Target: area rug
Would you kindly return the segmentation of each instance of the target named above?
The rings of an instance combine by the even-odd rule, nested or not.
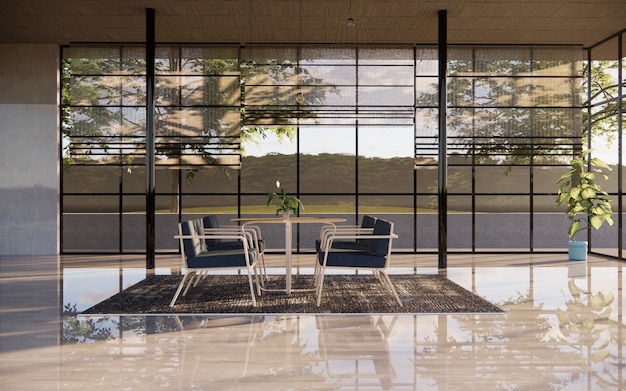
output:
[[[297,291],[288,296],[283,292],[265,292],[257,298],[257,307],[252,306],[247,275],[220,275],[208,276],[195,287],[191,288],[186,296],[179,296],[175,306],[168,307],[182,276],[162,275],[151,276],[88,309],[81,313],[94,315],[115,314],[188,314],[252,313],[273,314],[302,313],[501,313],[502,309],[440,275],[389,275],[403,303],[401,308],[390,293],[371,274],[363,275],[326,275],[321,303],[317,308],[314,292]],[[294,288],[300,289],[311,288],[313,284],[312,275],[294,276]],[[284,276],[270,276],[267,287],[284,283]]]

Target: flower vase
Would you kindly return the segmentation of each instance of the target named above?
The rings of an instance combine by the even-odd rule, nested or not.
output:
[[[288,220],[290,217],[291,212],[289,211],[283,211],[282,214],[283,220]]]

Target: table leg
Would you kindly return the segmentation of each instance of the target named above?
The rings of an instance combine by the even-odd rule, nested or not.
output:
[[[292,249],[292,235],[291,222],[286,220],[285,225],[285,281],[286,287],[285,285],[286,294],[289,295],[291,294],[292,282],[292,276],[291,271],[292,267],[291,263]]]

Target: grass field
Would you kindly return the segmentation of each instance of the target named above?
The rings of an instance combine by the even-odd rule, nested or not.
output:
[[[308,205],[299,211],[302,214],[350,214],[355,212],[354,206],[336,205]],[[413,209],[409,207],[381,206],[359,206],[359,213],[374,213],[409,214],[413,214]],[[222,207],[216,206],[207,207],[185,208],[183,212],[189,214],[237,214],[237,208],[233,206],[226,206]],[[242,206],[241,211],[242,214],[275,214],[275,208],[261,205],[255,206]],[[417,213],[437,213],[437,211],[432,209],[418,209]],[[156,213],[171,213],[167,210],[160,210]]]

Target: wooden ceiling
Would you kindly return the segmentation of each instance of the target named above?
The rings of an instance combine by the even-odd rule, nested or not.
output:
[[[434,44],[438,38],[438,10],[448,10],[448,42],[452,44],[570,44],[590,46],[626,28],[626,0],[449,0],[445,1],[423,0],[0,0],[0,43],[49,43],[68,44],[72,42],[144,42],[145,36],[146,8],[154,8],[156,13],[156,40],[160,43],[344,43],[348,41],[371,43]],[[357,29],[353,33],[345,25],[350,15],[355,19]]]

